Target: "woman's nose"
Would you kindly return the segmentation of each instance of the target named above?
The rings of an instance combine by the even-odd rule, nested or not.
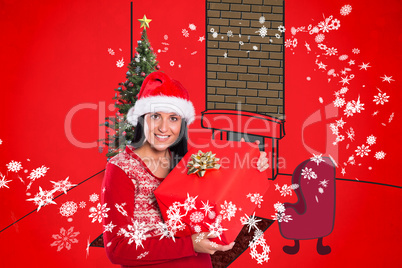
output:
[[[160,125],[159,123],[158,130],[161,132],[166,132],[168,129],[168,119],[164,118],[161,120],[160,121]]]

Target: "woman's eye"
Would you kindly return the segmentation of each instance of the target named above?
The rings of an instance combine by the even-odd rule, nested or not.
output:
[[[171,117],[172,122],[173,121],[177,121],[179,119],[176,117]]]
[[[157,119],[160,117],[156,114],[152,114],[151,117],[151,119]]]

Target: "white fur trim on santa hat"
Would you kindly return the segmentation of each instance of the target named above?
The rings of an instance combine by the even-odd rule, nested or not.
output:
[[[181,98],[171,96],[159,95],[161,96],[144,97],[136,101],[134,107],[130,108],[127,115],[127,121],[133,125],[136,126],[138,122],[138,118],[143,115],[147,113],[163,112],[170,113],[175,113],[180,116],[187,122],[187,125],[189,125],[194,121],[195,115],[195,110],[192,102]]]

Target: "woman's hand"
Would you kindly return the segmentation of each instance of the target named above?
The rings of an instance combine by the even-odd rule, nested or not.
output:
[[[257,162],[257,169],[261,172],[265,171],[269,166],[268,162],[268,158],[266,157],[267,153],[263,151],[260,151],[260,156]],[[259,145],[261,141],[257,140],[255,142],[256,145]],[[242,142],[246,141],[242,137],[240,141]]]
[[[203,233],[194,234],[191,236],[192,240],[194,249],[195,252],[202,253],[213,254],[217,251],[227,251],[233,248],[233,247],[235,243],[233,241],[231,244],[227,245],[220,245],[215,243],[208,239],[209,238],[215,238],[216,236],[215,237],[211,236],[208,237],[208,231]]]

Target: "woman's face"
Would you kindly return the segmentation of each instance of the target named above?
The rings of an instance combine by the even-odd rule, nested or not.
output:
[[[159,151],[165,150],[173,144],[178,138],[180,133],[182,120],[181,117],[174,113],[155,112],[157,113],[149,113],[145,115],[145,126],[144,130],[146,139],[150,144],[151,146]]]

